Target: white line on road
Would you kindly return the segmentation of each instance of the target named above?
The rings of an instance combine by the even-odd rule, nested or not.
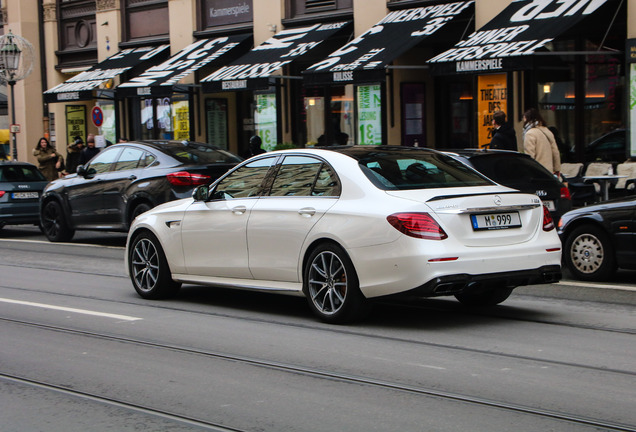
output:
[[[570,280],[565,281],[561,280],[563,281],[558,282],[559,285],[576,286],[589,288],[612,289],[617,289],[631,291],[636,291],[636,287],[634,287],[623,285],[598,284],[591,283],[570,281]]]
[[[96,316],[110,318],[127,321],[133,321],[142,320],[142,318],[128,316],[115,314],[105,313],[100,312],[81,309],[71,308],[46,304],[36,303],[31,302],[8,299],[4,298],[0,298],[0,302],[23,305],[48,309],[57,310],[76,313],[80,314]]]

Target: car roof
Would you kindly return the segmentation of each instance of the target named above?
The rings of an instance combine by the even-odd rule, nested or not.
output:
[[[197,146],[205,146],[213,149],[220,150],[224,150],[214,145],[202,142],[182,140],[135,140],[122,143],[114,144],[118,146],[129,144],[139,144],[148,146],[154,148],[158,150],[162,150],[166,148],[180,148],[186,146],[192,145]]]
[[[530,157],[529,155],[515,151],[511,150],[496,149],[470,148],[466,148],[462,149],[448,149],[441,150],[448,154],[454,154],[465,157],[469,158],[479,156],[503,155],[507,155],[515,157]]]
[[[0,166],[12,165],[17,166],[15,165],[22,166],[26,166],[35,167],[35,165],[31,163],[23,161],[5,160],[0,160]]]

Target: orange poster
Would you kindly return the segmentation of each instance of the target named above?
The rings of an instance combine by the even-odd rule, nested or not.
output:
[[[491,75],[482,75],[478,76],[478,146],[482,148],[491,142],[493,128],[492,121],[492,117],[495,111],[503,110],[508,116],[507,105],[507,79],[506,74],[493,74]]]

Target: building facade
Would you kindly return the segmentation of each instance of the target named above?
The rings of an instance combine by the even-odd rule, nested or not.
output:
[[[18,34],[35,47],[33,73],[15,84],[15,118],[21,129],[16,138],[18,159],[32,161],[32,151],[41,136],[46,136],[61,150],[77,136],[96,135],[103,146],[125,139],[188,139],[211,143],[243,155],[251,135],[261,135],[266,149],[339,144],[390,144],[445,149],[486,146],[490,141],[492,113],[503,109],[516,129],[519,144],[522,136],[521,116],[526,108],[535,106],[559,133],[564,160],[585,160],[586,144],[613,130],[630,130],[633,102],[631,43],[636,34],[636,0],[574,0],[566,2],[543,0],[479,0],[473,1],[407,0],[1,0],[2,32]]]

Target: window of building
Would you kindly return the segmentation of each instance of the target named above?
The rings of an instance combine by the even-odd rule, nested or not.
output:
[[[169,37],[169,19],[168,0],[125,0],[125,9],[123,12],[125,41],[130,42],[152,40],[150,41],[166,39]]]
[[[58,32],[59,30],[59,67],[88,65],[94,64],[97,60],[96,1],[86,0],[68,0],[64,1],[58,0],[57,6],[59,21]]]
[[[286,9],[287,11],[286,18],[297,18],[308,15],[323,14],[330,14],[342,12],[353,12],[353,0],[287,0]]]

